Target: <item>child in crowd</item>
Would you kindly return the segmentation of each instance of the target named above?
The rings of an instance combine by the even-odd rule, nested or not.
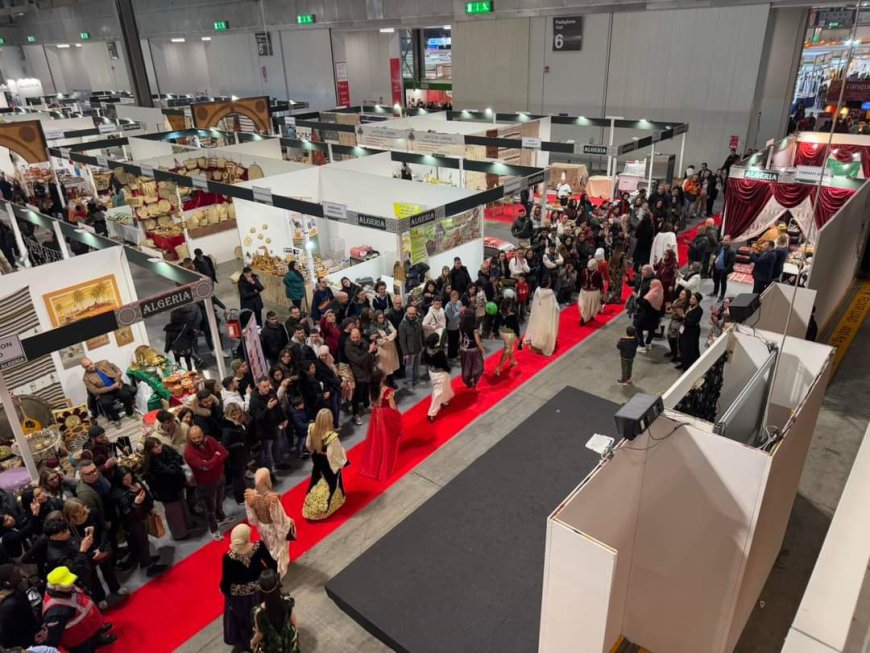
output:
[[[617,382],[623,386],[632,384],[632,374],[633,362],[636,355],[638,346],[636,336],[636,331],[634,327],[630,325],[626,328],[626,335],[620,338],[616,345],[620,353],[621,363],[621,377]]]
[[[520,321],[523,321],[527,312],[527,308],[529,297],[529,286],[524,275],[518,275],[516,282],[515,287],[519,317]]]
[[[295,439],[295,450],[298,457],[302,458],[306,458],[310,455],[304,446],[307,436],[309,423],[314,420],[309,418],[304,401],[301,397],[294,397],[292,401],[292,407],[289,412],[290,414],[290,423],[288,426],[288,434]]]

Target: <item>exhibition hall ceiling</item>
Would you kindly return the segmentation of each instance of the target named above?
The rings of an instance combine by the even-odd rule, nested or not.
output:
[[[465,20],[486,20],[486,17],[466,16],[465,0],[247,0],[234,0],[218,3],[180,3],[175,0],[133,0],[141,35],[145,37],[210,32],[217,21],[226,22],[231,30],[297,26],[299,14],[314,14],[317,25],[339,26],[345,28],[361,28],[383,26],[387,24],[420,27]],[[36,34],[39,42],[48,43],[67,40],[83,32],[89,32],[94,39],[119,37],[119,29],[113,0],[38,0],[0,0],[0,16],[9,15],[13,24],[0,26],[0,33],[13,43],[14,35]],[[777,6],[811,6],[817,3],[798,0],[658,0],[496,0],[494,15],[501,17],[547,15],[689,8],[730,7],[737,5],[767,4]]]

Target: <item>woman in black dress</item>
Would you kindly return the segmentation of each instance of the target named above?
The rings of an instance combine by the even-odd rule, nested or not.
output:
[[[163,504],[170,533],[173,540],[184,540],[189,536],[190,518],[184,496],[187,481],[184,469],[184,460],[176,450],[162,444],[156,437],[147,437],[144,442],[144,473],[145,479],[155,499]]]
[[[425,348],[420,362],[427,367],[432,389],[432,394],[428,414],[428,420],[433,423],[436,416],[442,406],[447,406],[454,395],[451,383],[450,372],[450,366],[445,351],[439,347],[440,338],[437,333],[432,333],[425,339]]]
[[[700,323],[704,312],[701,306],[702,294],[696,293],[689,299],[689,307],[685,314],[679,340],[680,361],[675,369],[683,370],[688,369],[700,356],[699,344],[700,336]]]
[[[463,307],[461,313],[459,335],[460,342],[459,349],[463,382],[469,388],[475,388],[483,373],[484,365],[483,355],[484,349],[473,308]]]
[[[516,344],[520,337],[520,329],[514,300],[509,298],[503,298],[494,323],[494,329],[499,335],[503,342],[503,348],[502,353],[495,371],[496,376],[500,376],[502,367],[506,361],[509,361],[509,368],[514,368],[517,364],[514,354],[514,349]]]
[[[329,409],[323,408],[317,414],[314,423],[309,426],[306,447],[311,452],[312,468],[311,479],[302,510],[303,517],[309,520],[320,520],[325,519],[342,506],[346,500],[341,471],[348,463],[346,454],[340,442],[338,434],[333,427],[333,417]]]
[[[248,650],[253,636],[253,610],[263,599],[257,582],[261,573],[266,569],[277,570],[277,564],[262,541],[250,542],[251,528],[245,524],[240,524],[232,529],[230,550],[223,556],[220,590],[225,598],[223,621],[224,643],[242,650]]]
[[[648,211],[641,211],[642,216],[634,234],[636,240],[636,244],[633,255],[634,268],[636,272],[639,271],[641,266],[649,261],[655,234],[655,228],[651,217]]]

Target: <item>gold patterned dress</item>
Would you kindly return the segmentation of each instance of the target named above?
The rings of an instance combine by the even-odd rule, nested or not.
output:
[[[335,431],[330,431],[323,439],[323,447],[321,451],[313,451],[311,459],[313,464],[311,479],[302,510],[303,517],[312,521],[326,519],[343,505],[345,501],[345,494],[341,471],[348,463],[346,454]],[[306,449],[311,450],[311,424],[306,444]]]

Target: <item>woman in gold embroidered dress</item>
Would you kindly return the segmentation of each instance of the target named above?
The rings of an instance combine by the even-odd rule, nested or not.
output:
[[[345,503],[345,494],[341,471],[348,463],[346,454],[340,442],[338,434],[333,428],[332,415],[328,408],[318,412],[314,423],[309,426],[306,447],[312,454],[311,458],[313,465],[310,484],[302,510],[303,517],[309,520],[321,520],[327,518]]]

